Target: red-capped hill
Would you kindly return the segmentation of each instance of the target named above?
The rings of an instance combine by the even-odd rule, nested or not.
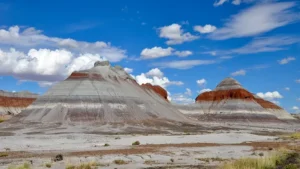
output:
[[[241,84],[234,79],[232,78],[227,78],[218,84],[215,90],[207,92],[205,92],[197,96],[198,97],[194,100],[197,102],[208,101],[212,101],[219,102],[223,100],[230,99],[236,99],[246,101],[254,101],[258,103],[261,106],[266,109],[278,109],[282,110],[282,108],[271,102],[263,99],[251,93],[242,87]]]
[[[254,97],[251,93],[244,89],[232,89],[230,90],[217,90],[213,91],[205,92],[197,96],[196,100],[195,100],[196,102],[207,101],[218,101],[216,102],[226,99],[235,99],[248,100],[250,101],[254,99]]]
[[[17,114],[21,112],[21,110],[27,107],[33,103],[39,95],[28,92],[8,92],[0,90],[0,115],[13,114]]]
[[[207,113],[219,116],[218,113],[221,112],[223,117],[226,113],[229,116],[236,114],[242,117],[246,115],[253,119],[257,119],[256,115],[260,114],[261,118],[265,116],[265,120],[274,120],[274,118],[269,116],[271,115],[275,116],[279,119],[291,120],[294,119],[291,115],[279,106],[271,102],[259,97],[243,88],[239,82],[232,78],[226,78],[218,84],[216,88],[212,91],[202,93],[196,97],[195,101],[198,107],[201,107],[200,113]]]
[[[168,101],[168,95],[166,90],[160,86],[156,85],[153,85],[149,83],[145,83],[147,84],[142,84],[141,87],[145,89],[149,89],[154,91],[156,93],[162,97],[166,100]]]

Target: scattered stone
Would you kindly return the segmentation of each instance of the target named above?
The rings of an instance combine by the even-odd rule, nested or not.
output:
[[[53,160],[55,162],[64,160],[63,159],[63,155],[62,154],[58,154],[58,156],[57,154]]]

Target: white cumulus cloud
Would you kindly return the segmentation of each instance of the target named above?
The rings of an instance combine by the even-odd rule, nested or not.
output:
[[[146,75],[152,77],[156,76],[157,77],[162,78],[164,74],[163,75],[163,71],[162,73],[161,70],[157,68],[153,68],[155,69],[152,69],[146,73]]]
[[[288,57],[281,60],[278,60],[278,63],[281,64],[286,64],[292,61],[296,60],[296,58],[294,57]]]
[[[48,86],[55,82],[62,80],[68,76],[71,72],[92,67],[95,61],[108,60],[112,62],[117,62],[127,57],[126,55],[126,51],[105,42],[100,41],[92,42],[78,41],[73,39],[67,38],[50,37],[43,34],[43,32],[32,27],[26,28],[21,28],[18,26],[13,26],[6,29],[0,29],[0,75],[4,75],[13,76],[23,81],[29,80],[30,81],[37,81],[42,86]]]
[[[196,83],[200,86],[202,86],[206,84],[208,82],[203,78],[196,81]]]
[[[300,83],[300,79],[298,79],[294,81],[297,83]]]
[[[219,6],[223,5],[224,3],[228,1],[229,0],[216,0],[213,5],[216,7]]]
[[[125,72],[130,73],[134,72],[133,71],[133,69],[132,68],[128,68],[126,67],[124,68]]]
[[[203,89],[197,92],[200,94],[206,92],[212,91],[212,90],[208,88],[204,88],[206,89]]]
[[[135,78],[138,84],[142,84],[149,83],[153,85],[158,85],[164,88],[171,85],[175,85],[180,86],[178,85],[183,85],[184,83],[180,81],[170,81],[167,77],[163,76],[163,74],[158,68],[154,68],[146,73],[142,73],[139,75],[135,76]]]
[[[178,104],[190,104],[195,102],[194,99],[190,98],[188,95],[180,93],[178,93],[173,95],[172,94],[171,99],[172,97],[171,102]]]
[[[280,99],[284,97],[277,91],[272,91],[274,92],[270,92],[262,93],[262,92],[255,94],[258,96],[264,99],[271,100],[276,99]]]
[[[218,29],[214,26],[209,24],[204,25],[206,26],[202,26],[198,25],[194,26],[194,31],[196,31],[202,34],[205,34],[214,32],[214,31]]]
[[[295,110],[299,110],[299,107],[295,106],[293,106],[292,109]]]
[[[190,51],[186,50],[187,51],[175,51],[174,54],[180,57],[184,57],[194,54]]]
[[[102,60],[106,60],[98,55],[87,54],[75,55],[69,51],[62,49],[53,50],[45,49],[41,49],[37,50],[35,49],[31,49],[26,53],[21,52],[12,48],[8,51],[4,51],[0,50],[0,74],[12,75],[22,80],[26,80],[37,81],[41,84],[49,84],[58,81],[62,80],[74,71],[90,68],[92,67],[95,61]]]
[[[242,76],[246,75],[246,70],[242,69],[240,70],[239,70],[235,72],[231,73],[231,76]]]
[[[155,47],[148,49],[150,48],[147,48],[143,49],[141,53],[141,57],[144,59],[151,59],[158,58],[162,57],[169,56],[173,53],[172,52],[174,49],[170,47],[164,49],[164,48],[159,47],[155,46]]]
[[[141,58],[144,59],[154,59],[168,56],[172,55],[176,55],[180,57],[185,57],[193,54],[192,52],[188,50],[180,51],[174,51],[176,50],[170,47],[166,48],[165,48],[154,46],[156,47],[150,48],[146,48],[142,50],[141,54]]]
[[[168,26],[164,26],[159,28],[159,37],[168,39],[166,43],[166,44],[171,45],[180,44],[198,39],[200,37],[190,34],[192,33],[186,32],[185,34],[184,30],[181,29],[181,25],[175,23]]]
[[[189,96],[192,96],[192,92],[191,89],[187,88],[186,87],[186,91],[187,92],[183,93]]]
[[[112,62],[116,62],[121,60],[127,57],[126,55],[126,51],[112,46],[108,43],[101,41],[97,41],[93,43],[82,41],[78,41],[69,38],[65,39],[56,37],[50,37],[43,34],[41,30],[37,30],[33,27],[22,29],[18,26],[13,26],[7,29],[0,29],[0,45],[5,46],[13,46],[17,49],[22,49],[29,50],[35,48],[45,48],[49,49],[54,48],[58,49],[63,48],[70,51],[74,53],[85,53],[98,54]]]
[[[290,88],[288,87],[283,88],[287,91],[290,91]]]

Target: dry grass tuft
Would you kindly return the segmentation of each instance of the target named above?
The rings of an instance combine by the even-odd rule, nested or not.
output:
[[[300,139],[300,132],[296,132],[298,133],[294,133],[290,135],[290,138],[295,139]]]
[[[223,159],[219,157],[215,157],[211,158],[197,158],[197,160],[203,161],[207,163],[211,161],[213,162],[216,161],[226,161],[226,159]]]
[[[118,165],[122,165],[127,164],[129,163],[123,160],[114,160],[114,163]]]
[[[0,152],[0,157],[7,157],[8,155],[8,153],[4,152]]]
[[[0,119],[0,123],[4,122],[5,120],[1,118]]]
[[[97,161],[91,161],[93,162],[79,164],[78,166],[72,165],[67,165],[66,169],[92,169],[92,168],[97,166],[101,166],[101,164],[96,162]]]
[[[285,161],[288,156],[288,152],[285,150],[281,150],[279,151],[274,153],[269,156],[266,156],[258,158],[243,158],[232,162],[226,163],[220,168],[222,169],[269,169],[276,168],[277,165]]]
[[[153,160],[146,160],[144,163],[144,164],[149,165],[151,165],[157,163]]]
[[[19,166],[9,166],[8,169],[31,169],[30,165],[27,163],[25,163]]]

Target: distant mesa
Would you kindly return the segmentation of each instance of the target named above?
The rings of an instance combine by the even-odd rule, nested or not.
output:
[[[151,90],[158,94],[159,95],[167,101],[168,101],[168,94],[166,90],[160,86],[158,85],[153,85],[149,83],[144,84],[140,85],[147,90]]]
[[[244,121],[265,121],[274,122],[282,120],[293,120],[294,118],[288,113],[280,107],[271,102],[265,100],[251,93],[242,87],[242,86],[239,82],[232,78],[226,78],[220,82],[214,90],[202,93],[196,97],[194,105],[189,105],[189,107],[179,107],[180,111],[201,120],[206,120],[235,121],[239,120]]]
[[[34,102],[38,96],[37,94],[34,94],[27,91],[17,92],[9,92],[1,90],[0,91],[0,116],[2,116],[2,118],[6,118],[6,119],[11,117],[14,115],[18,114],[24,109]]]
[[[86,70],[73,72],[67,79],[54,85],[43,95],[38,97],[36,101],[26,109],[9,121],[12,123],[49,123],[70,124],[77,123],[92,126],[107,124],[125,124],[129,125],[134,124],[145,125],[149,123],[153,126],[176,124],[190,122],[187,118],[169,103],[165,101],[167,94],[165,90],[158,86],[154,86],[147,84],[140,86],[122,67],[118,66],[112,67],[108,61],[98,62],[95,63],[93,68]]]

